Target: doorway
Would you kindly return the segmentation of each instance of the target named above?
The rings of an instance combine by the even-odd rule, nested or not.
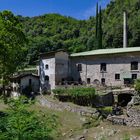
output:
[[[101,84],[104,85],[105,85],[105,78],[102,78],[101,80]]]

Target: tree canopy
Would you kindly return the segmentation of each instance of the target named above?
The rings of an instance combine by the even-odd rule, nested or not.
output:
[[[26,17],[18,16],[24,28],[24,32],[29,40],[28,51],[28,59],[27,64],[32,64],[36,60],[39,53],[42,52],[46,52],[51,50],[64,49],[68,50],[70,53],[91,50],[98,49],[100,48],[96,39],[97,34],[96,29],[97,28],[96,21],[96,17],[91,17],[87,20],[78,20],[70,17],[62,16],[58,14],[45,14],[45,15],[34,17]],[[107,5],[106,9],[102,10],[102,43],[102,48],[117,48],[122,47],[123,41],[123,11],[126,10],[128,14],[128,47],[133,47],[140,46],[140,0],[134,0],[133,1],[127,0],[111,0],[110,4]]]
[[[106,9],[102,9],[99,14],[95,17],[91,17],[87,20],[79,20],[69,17],[64,16],[57,14],[45,14],[40,16],[32,17],[25,17],[19,16],[15,17],[11,14],[5,18],[2,18],[3,14],[1,14],[1,22],[0,20],[1,27],[0,36],[4,35],[6,39],[2,38],[3,42],[0,43],[7,42],[4,46],[8,45],[10,46],[12,45],[7,43],[11,43],[18,44],[16,47],[24,42],[21,38],[23,32],[17,33],[19,31],[17,27],[19,27],[19,23],[17,23],[17,18],[23,27],[23,31],[25,35],[28,39],[28,45],[26,48],[28,52],[26,59],[26,64],[33,64],[38,58],[38,54],[41,53],[61,49],[65,49],[70,53],[97,49],[104,48],[119,48],[123,46],[123,11],[126,10],[128,15],[128,47],[135,47],[140,46],[140,1],[138,0],[111,0],[109,4],[107,5]],[[99,43],[96,38],[97,38],[97,25],[96,21],[101,16],[103,21],[98,21],[99,23],[102,22],[102,31],[99,31],[102,33],[102,37],[99,39],[102,40],[102,45],[98,45]],[[16,27],[16,30],[10,29],[8,26]],[[5,52],[4,48],[0,50]],[[6,25],[2,22],[6,22]],[[18,62],[17,60],[13,63]],[[11,55],[14,56],[16,55]]]
[[[0,78],[4,77],[4,81],[5,80],[7,76],[12,74],[17,68],[20,64],[21,66],[21,62],[23,62],[25,46],[26,39],[24,34],[21,29],[21,25],[17,17],[14,16],[11,12],[7,11],[4,11],[0,13]]]

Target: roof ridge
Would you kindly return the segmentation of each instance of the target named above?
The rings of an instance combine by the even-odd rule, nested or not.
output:
[[[73,56],[80,56],[95,55],[109,54],[120,53],[133,52],[140,51],[140,47],[129,47],[127,48],[115,48],[101,49],[94,50],[82,52],[74,53],[69,56],[75,57]]]

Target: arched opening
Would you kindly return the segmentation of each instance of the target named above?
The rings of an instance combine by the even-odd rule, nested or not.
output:
[[[118,97],[118,103],[123,107],[127,106],[127,104],[131,101],[133,94],[123,93],[124,94],[119,94]]]
[[[93,84],[98,85],[100,85],[100,81],[97,79],[96,78],[93,82]]]

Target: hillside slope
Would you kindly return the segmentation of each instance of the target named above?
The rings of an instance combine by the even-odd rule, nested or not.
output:
[[[24,32],[26,35],[29,41],[28,48],[28,55],[27,60],[28,64],[32,64],[37,58],[38,54],[41,52],[45,52],[53,50],[61,49],[65,49],[69,51],[70,52],[76,52],[89,50],[98,49],[96,45],[95,36],[95,26],[96,24],[95,17],[90,17],[90,19],[86,20],[79,20],[69,17],[62,16],[58,14],[46,14],[41,16],[29,18],[30,17],[19,17],[19,18],[22,22],[24,28]],[[140,0],[112,0],[106,9],[102,10],[103,20],[103,26],[102,24],[103,32],[103,48],[117,48],[122,47],[123,35],[123,11],[127,9],[128,15],[128,46],[140,46]]]

